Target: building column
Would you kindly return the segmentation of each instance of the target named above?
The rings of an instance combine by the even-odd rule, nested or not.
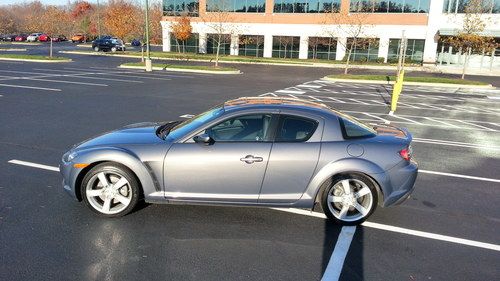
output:
[[[263,57],[267,57],[268,58],[272,57],[273,37],[273,36],[269,34],[265,34],[267,35],[264,35],[264,48]]]
[[[165,52],[170,52],[171,50],[171,38],[170,27],[165,23],[166,24],[162,24],[162,40],[163,42],[162,47],[162,51]]]
[[[235,34],[234,33],[231,37],[230,55],[238,56],[239,54],[239,35]]]
[[[389,47],[389,43],[390,39],[386,37],[382,37],[379,40],[378,58],[384,58],[384,63],[387,63]]]
[[[336,60],[340,61],[343,60],[344,57],[346,53],[346,49],[347,39],[346,37],[341,37],[343,38],[337,38],[336,55]]]
[[[300,36],[299,53],[299,59],[307,59],[308,57],[308,51],[309,37],[307,36]]]
[[[427,30],[425,41],[423,57],[423,64],[435,64],[437,57],[438,34],[440,23],[440,17],[442,16],[442,12],[444,0],[434,0],[430,1],[430,5],[428,17]]]
[[[198,52],[204,54],[208,53],[207,52],[207,34],[205,33],[199,33],[199,48]]]

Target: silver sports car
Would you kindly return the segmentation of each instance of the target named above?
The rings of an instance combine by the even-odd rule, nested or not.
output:
[[[384,207],[398,204],[406,199],[412,192],[417,175],[417,163],[412,160],[411,135],[407,130],[385,125],[370,126],[323,104],[296,99],[274,98],[240,98],[228,101],[188,120],[163,123],[144,123],[134,124],[99,136],[76,145],[63,156],[60,170],[63,176],[63,187],[75,200],[82,201],[95,213],[108,217],[122,216],[132,211],[140,200],[153,203],[179,203],[307,208],[311,209],[318,205],[331,220],[348,225],[360,223],[372,214],[378,204]]]

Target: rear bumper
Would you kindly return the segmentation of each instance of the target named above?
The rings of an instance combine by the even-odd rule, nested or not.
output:
[[[383,201],[379,202],[380,206],[387,207],[397,205],[402,203],[409,198],[415,187],[415,183],[418,173],[418,164],[414,161],[407,162],[403,161],[391,169],[382,174],[376,174],[375,179],[379,182],[383,195]]]

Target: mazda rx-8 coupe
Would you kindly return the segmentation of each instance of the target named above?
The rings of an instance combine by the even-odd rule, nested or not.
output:
[[[252,206],[322,210],[329,219],[343,225],[359,224],[368,218],[378,206],[385,207],[396,205],[408,198],[413,189],[418,171],[417,163],[412,159],[411,136],[408,130],[386,125],[369,125],[323,104],[299,99],[260,97],[248,97],[231,100],[184,121],[140,123],[126,126],[80,143],[63,155],[60,168],[63,178],[63,187],[75,200],[82,201],[96,214],[107,217],[123,216],[132,211],[141,200],[151,203],[177,203]]]

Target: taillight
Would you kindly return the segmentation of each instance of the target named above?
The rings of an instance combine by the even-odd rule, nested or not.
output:
[[[409,147],[405,148],[400,151],[399,152],[400,156],[405,160],[409,162],[412,156],[412,149],[410,145]]]

